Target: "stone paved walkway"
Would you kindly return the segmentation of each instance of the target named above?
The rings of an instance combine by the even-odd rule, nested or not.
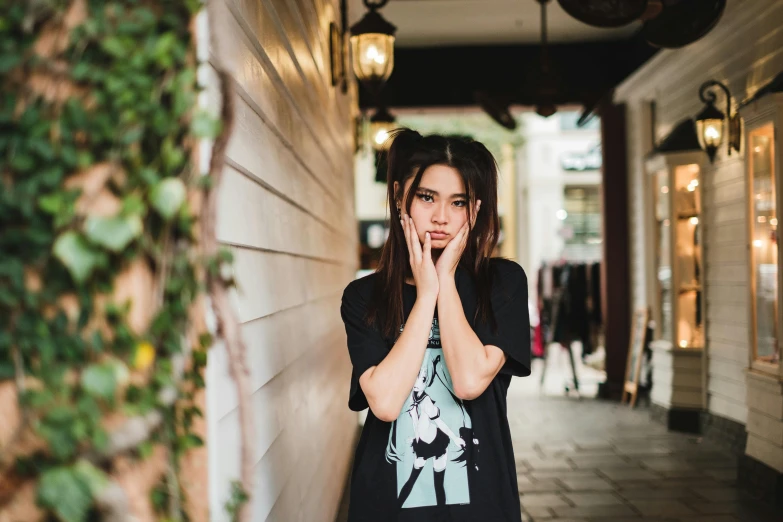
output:
[[[521,501],[526,521],[589,522],[680,522],[782,522],[783,513],[756,507],[756,503],[740,494],[735,487],[736,463],[724,449],[691,436],[668,432],[663,426],[652,421],[646,408],[631,409],[626,406],[587,398],[543,397],[532,393],[531,380],[514,378],[509,394],[509,416],[514,442]]]

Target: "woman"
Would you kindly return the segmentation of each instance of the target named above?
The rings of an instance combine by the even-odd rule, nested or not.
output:
[[[349,405],[355,411],[370,409],[356,452],[352,473],[349,512],[349,522],[477,522],[519,522],[521,518],[514,459],[506,411],[506,396],[511,377],[530,375],[530,351],[527,279],[522,267],[511,261],[489,257],[498,242],[497,165],[486,147],[468,138],[423,136],[406,128],[394,133],[387,161],[388,201],[395,217],[376,272],[348,284],[342,298],[341,314],[346,327],[348,347],[353,367]]]

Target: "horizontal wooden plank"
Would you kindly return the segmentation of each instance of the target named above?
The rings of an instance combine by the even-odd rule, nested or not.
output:
[[[248,37],[255,40],[258,46],[264,50],[274,64],[283,82],[303,112],[306,120],[312,124],[318,133],[327,133],[321,138],[329,150],[334,148],[334,132],[338,129],[336,122],[342,117],[337,110],[337,102],[341,100],[343,95],[338,90],[326,85],[323,78],[320,74],[300,29],[284,2],[265,0],[226,0],[226,5]]]
[[[722,203],[711,203],[709,210],[705,214],[702,222],[706,228],[721,224],[740,221],[744,222],[747,217],[747,211],[744,198],[739,200],[734,200]]]
[[[711,299],[708,299],[707,317],[710,322],[716,322],[746,326],[748,325],[748,311],[746,307],[740,304]]]
[[[710,338],[708,345],[709,361],[718,360],[725,364],[731,364],[745,368],[748,364],[748,349],[747,342],[741,344],[729,343],[718,339]]]
[[[224,4],[218,3],[212,20],[213,30],[221,34],[219,50],[211,59],[231,74],[236,82],[237,93],[285,140],[289,147],[302,157],[302,161],[325,185],[343,178],[343,174],[350,172],[350,122],[345,122],[345,129],[339,135],[342,145],[336,150],[331,150],[321,143],[321,133],[307,120],[307,116],[298,105],[298,101],[284,83],[272,60],[258,44],[250,39]],[[340,190],[334,190],[334,195],[339,194]]]
[[[711,284],[707,289],[707,298],[708,308],[712,306],[719,306],[724,303],[729,305],[736,306],[743,310],[748,311],[749,294],[746,287],[740,284],[729,285],[723,284]]]
[[[771,393],[764,389],[750,385],[747,390],[748,400],[748,404],[752,405],[752,409],[770,416],[774,418],[783,418],[783,396],[779,393]]]
[[[706,279],[709,286],[714,282],[729,283],[747,283],[748,279],[748,271],[746,265],[734,264],[730,265],[726,264],[712,264],[711,259],[707,261],[706,274]],[[709,291],[706,292],[709,296]]]
[[[745,244],[747,235],[746,224],[741,221],[735,221],[731,222],[723,223],[714,226],[708,231],[705,230],[705,244],[709,250],[714,245],[735,244]]]
[[[765,440],[777,446],[781,447],[783,453],[783,420],[771,417],[763,413],[751,410],[748,415],[747,424],[747,429],[748,433]]]
[[[718,377],[745,385],[745,371],[747,367],[747,361],[739,362],[714,356],[712,349],[708,367],[709,371],[710,379]]]
[[[709,340],[717,339],[723,342],[736,345],[747,346],[748,340],[748,332],[747,325],[740,326],[740,325],[725,324],[719,323],[708,323],[707,333]]]
[[[264,316],[329,296],[340,296],[345,286],[346,277],[355,267],[340,265],[287,255],[240,248],[231,248],[235,258],[235,277],[238,282],[238,291],[234,294],[241,322],[258,319]]]
[[[740,402],[745,402],[747,394],[747,388],[744,380],[737,380],[718,374],[710,374],[708,381],[708,389],[711,394],[731,398]]]
[[[742,424],[746,424],[747,412],[747,405],[744,399],[729,398],[723,396],[710,394],[708,397],[708,410],[712,413],[718,416],[733,420]]]
[[[232,168],[225,167],[223,182],[219,192],[218,237],[222,242],[299,256],[317,258],[347,265],[354,263],[356,259],[356,227],[342,230],[322,221],[320,217],[284,199]],[[312,204],[318,208],[317,200]]]
[[[746,204],[745,183],[744,179],[741,177],[714,187],[708,194],[710,197],[707,202],[710,207],[713,205],[726,205],[731,204],[744,209],[744,205]],[[744,213],[739,217],[744,217]]]
[[[783,474],[783,449],[782,447],[755,436],[749,433],[747,445],[746,454],[774,469]]]

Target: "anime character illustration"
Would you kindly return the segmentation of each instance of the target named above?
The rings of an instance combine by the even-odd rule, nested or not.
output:
[[[437,320],[434,318],[427,349],[416,382],[397,419],[392,426],[386,453],[387,461],[397,466],[398,503],[403,508],[453,504],[465,504],[470,502],[468,483],[469,451],[479,442],[473,438],[471,421],[462,401],[454,395],[451,379],[443,359]],[[456,458],[449,459],[450,453]]]

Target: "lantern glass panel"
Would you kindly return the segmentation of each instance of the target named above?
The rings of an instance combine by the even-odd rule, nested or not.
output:
[[[359,81],[385,81],[390,76],[394,66],[394,36],[374,33],[351,36],[354,70]]]

